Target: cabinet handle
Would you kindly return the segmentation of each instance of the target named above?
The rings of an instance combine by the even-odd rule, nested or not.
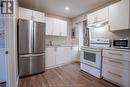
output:
[[[108,73],[115,75],[121,78],[122,78],[122,76],[112,72],[108,71]]]
[[[111,62],[119,64],[124,64],[122,62],[112,61],[114,60],[108,60]]]
[[[114,53],[109,52],[109,54],[114,55],[122,56],[122,54]]]

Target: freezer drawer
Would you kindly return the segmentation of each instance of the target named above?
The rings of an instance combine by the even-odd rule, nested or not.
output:
[[[25,56],[21,56],[19,59],[19,76],[22,77],[35,74],[40,73],[45,71],[45,63],[44,65],[45,61],[44,63],[45,59],[45,55],[39,54],[35,55],[28,56],[30,55]]]

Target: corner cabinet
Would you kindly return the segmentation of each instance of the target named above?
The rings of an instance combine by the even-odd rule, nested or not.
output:
[[[122,0],[110,6],[109,7],[109,19],[110,31],[122,30],[129,29],[130,29],[130,0]]]
[[[67,36],[67,21],[62,20],[49,17],[46,17],[46,35],[60,36]]]
[[[19,18],[29,20],[33,20],[39,22],[45,22],[45,14],[42,12],[35,11],[33,10],[20,7],[19,8]]]

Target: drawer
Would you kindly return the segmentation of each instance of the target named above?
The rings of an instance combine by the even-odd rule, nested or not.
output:
[[[102,72],[103,78],[114,83],[118,85],[120,85],[124,87],[130,87],[130,81],[129,83],[130,79],[130,71],[129,70],[121,69],[116,67],[110,66],[112,65],[107,65],[103,64]]]
[[[130,62],[129,61],[125,61],[117,59],[111,58],[103,57],[103,64],[105,64],[117,67],[123,69],[125,69],[130,70]]]
[[[123,60],[130,61],[130,52],[122,51],[108,50],[103,50],[103,57],[107,57],[112,58]]]

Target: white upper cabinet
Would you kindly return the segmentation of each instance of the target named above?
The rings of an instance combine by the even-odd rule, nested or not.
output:
[[[45,22],[45,14],[41,12],[35,11],[33,11],[33,13],[34,21],[43,22]]]
[[[87,19],[88,23],[89,24],[97,22],[103,21],[107,19],[108,19],[108,15],[109,9],[110,8],[106,7],[102,9],[94,12],[90,14],[87,15]]]
[[[110,6],[109,7],[109,21],[110,29],[111,31],[120,30],[129,29],[130,27],[130,5],[129,7],[130,3],[130,0],[122,0]]]
[[[49,17],[46,17],[46,35],[53,35],[53,30],[54,24],[53,20]]]
[[[39,22],[45,22],[45,14],[44,13],[32,10],[20,7],[19,8],[19,18],[23,19],[32,20]]]
[[[46,35],[50,35],[59,36],[67,36],[67,21],[65,21],[53,18],[49,17],[46,17]]]
[[[20,7],[19,8],[19,18],[23,19],[32,20],[32,10]]]

